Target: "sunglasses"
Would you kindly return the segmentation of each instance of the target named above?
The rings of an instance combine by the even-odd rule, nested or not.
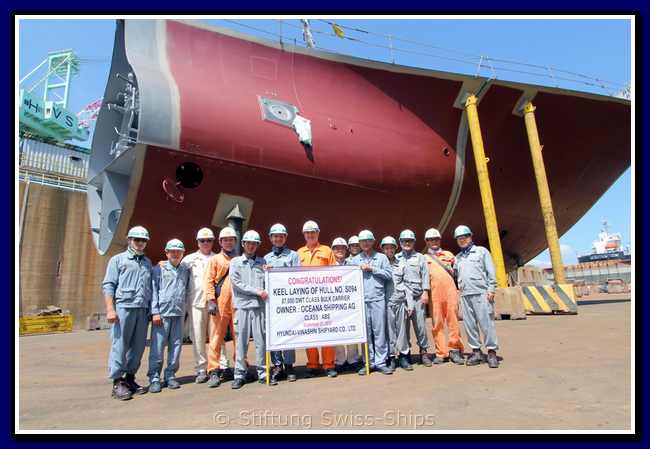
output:
[[[462,235],[464,236],[459,236],[456,238],[458,241],[462,240],[466,240],[470,238],[470,236],[468,235]]]
[[[212,242],[215,240],[213,239],[196,239],[201,243]]]
[[[404,243],[410,244],[414,243],[414,240],[410,239],[402,239],[401,242]]]
[[[133,241],[137,243],[146,242],[149,240],[142,238],[132,238]]]

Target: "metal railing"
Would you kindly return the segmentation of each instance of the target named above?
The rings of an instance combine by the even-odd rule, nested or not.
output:
[[[46,186],[71,191],[82,193],[87,193],[87,183],[85,179],[77,178],[71,176],[67,176],[55,173],[50,173],[31,171],[24,168],[19,168],[19,181],[22,182]]]
[[[263,37],[332,53],[399,64],[401,59],[409,58],[409,65],[429,69],[449,71],[449,68],[439,67],[443,62],[453,64],[463,72],[479,76],[482,71],[490,73],[489,77],[497,80],[501,74],[505,78],[513,74],[546,79],[554,87],[559,88],[561,83],[578,83],[598,91],[604,91],[606,95],[630,99],[632,87],[629,82],[621,84],[546,66],[521,63],[458,51],[383,34],[345,26],[331,21],[321,19],[311,20],[309,25],[292,23],[291,21],[276,19],[266,21],[262,20],[249,20],[244,22],[228,19],[210,20],[210,22]],[[333,48],[341,38],[347,42],[348,53]],[[312,34],[320,36],[311,40]],[[361,56],[362,52],[373,56]],[[275,23],[274,27],[264,22]],[[304,38],[306,32],[310,39]],[[295,18],[293,22],[301,22]],[[349,52],[358,50],[356,54]]]
[[[19,157],[19,166],[22,168],[32,168],[60,174],[64,176],[83,178],[87,178],[88,172],[87,166],[69,163],[47,157],[26,153],[22,153]]]

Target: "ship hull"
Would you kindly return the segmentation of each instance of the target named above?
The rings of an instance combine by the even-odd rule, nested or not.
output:
[[[149,229],[152,239],[149,250],[154,258],[163,257],[164,243],[174,237],[190,243],[200,227],[225,227],[232,206],[237,205],[245,216],[244,229],[254,229],[264,235],[273,223],[282,222],[290,232],[289,247],[303,246],[301,227],[307,219],[319,222],[323,244],[339,236],[347,238],[369,228],[378,239],[412,229],[423,246],[424,231],[434,226],[443,233],[443,245],[454,251],[453,230],[459,223],[470,226],[479,245],[488,243],[463,99],[469,93],[476,94],[506,268],[512,270],[547,248],[524,122],[518,107],[525,101],[532,101],[539,111],[537,120],[560,236],[576,223],[630,164],[630,101],[598,96],[360,60],[275,43],[197,22],[154,20],[118,21],[111,75],[93,139],[89,181],[89,210],[93,236],[99,253],[114,253],[123,248],[127,229],[138,224]],[[303,143],[291,122],[298,115],[311,121],[311,144]],[[262,253],[271,248],[265,240]]]
[[[578,257],[578,263],[588,263],[606,261],[616,261],[620,260],[623,261],[627,261],[631,260],[631,254],[626,254],[622,251],[617,251],[604,254],[594,254],[586,255]]]

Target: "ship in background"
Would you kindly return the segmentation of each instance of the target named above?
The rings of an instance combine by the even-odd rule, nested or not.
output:
[[[619,260],[625,261],[631,259],[630,245],[623,246],[620,231],[610,234],[609,229],[609,221],[602,220],[604,228],[599,234],[599,240],[592,243],[592,253],[578,257],[578,263],[586,263],[606,261]]]
[[[264,236],[273,223],[282,222],[288,229],[290,247],[303,246],[302,224],[310,219],[320,224],[322,244],[370,228],[378,239],[411,228],[422,245],[425,230],[438,227],[447,246],[453,248],[453,229],[461,223],[471,227],[476,243],[488,246],[482,207],[464,103],[469,94],[476,95],[506,270],[511,271],[524,264],[548,247],[522,112],[523,103],[534,103],[559,236],[569,230],[631,165],[631,103],[627,99],[379,62],[269,40],[198,21],[118,19],[110,75],[94,133],[88,179],[88,201],[92,236],[100,255],[123,251],[127,229],[138,224],[148,228],[153,239],[146,252],[154,260],[164,258],[164,242],[179,237],[191,249],[198,228],[207,226],[217,230],[234,218],[243,220],[243,230],[254,229]]]
[[[592,253],[578,257],[578,264],[563,266],[566,280],[576,285],[594,286],[593,292],[602,292],[617,293],[631,288],[632,280],[632,256],[629,242],[626,246],[622,246],[622,240],[620,232],[610,233],[608,221],[602,220],[604,228],[599,234],[599,240],[593,242]],[[545,268],[545,276],[548,283],[554,283],[553,268]],[[581,287],[583,295],[590,290],[586,287]]]

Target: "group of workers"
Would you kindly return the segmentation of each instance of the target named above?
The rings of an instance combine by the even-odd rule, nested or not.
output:
[[[215,235],[209,227],[197,232],[198,251],[186,256],[184,244],[176,238],[168,242],[165,249],[167,259],[154,266],[144,253],[150,235],[144,227],[136,226],[127,233],[127,251],[110,258],[103,286],[108,321],[111,325],[111,350],[109,358],[109,378],[113,380],[112,397],[125,401],[137,394],[160,392],[163,387],[174,389],[181,387],[176,379],[183,340],[184,322],[187,314],[198,382],[214,388],[231,379],[231,388],[236,389],[251,381],[277,386],[279,380],[296,381],[296,350],[271,351],[270,375],[267,383],[265,312],[269,296],[265,288],[265,272],[276,267],[342,265],[357,265],[362,272],[367,338],[367,361],[362,357],[358,345],[332,346],[306,349],[307,361],[305,379],[318,376],[321,365],[327,377],[335,377],[347,368],[361,375],[374,371],[390,376],[398,367],[411,372],[410,330],[412,326],[419,352],[419,362],[426,367],[447,362],[470,366],[486,362],[491,369],[499,366],[496,354],[498,346],[494,322],[495,268],[489,250],[474,244],[470,228],[458,226],[453,234],[461,251],[456,255],[441,248],[441,235],[437,229],[429,229],[425,235],[427,251],[423,254],[414,250],[416,238],[412,231],[404,230],[397,240],[389,236],[382,239],[377,253],[374,234],[366,229],[350,239],[336,238],[330,247],[319,242],[320,228],[313,220],[303,225],[304,246],[295,252],[287,248],[287,229],[281,224],[274,224],[268,233],[273,250],[262,257],[257,253],[261,243],[260,234],[250,229],[242,237],[242,255],[237,255],[238,236],[234,229],[225,226],[219,233],[220,252],[213,252]],[[144,388],[134,381],[145,349],[149,322],[151,326],[148,372],[149,386]],[[473,353],[465,360],[463,343],[460,335],[458,289],[466,336]],[[224,340],[229,330],[234,344],[234,371],[230,369]],[[247,355],[250,338],[254,341],[257,376],[249,372]],[[428,352],[430,346],[426,328],[427,307],[431,317],[435,352],[433,360]],[[165,348],[168,361],[163,370]],[[448,329],[448,340],[445,334],[445,322]],[[485,345],[487,358],[481,349]]]

